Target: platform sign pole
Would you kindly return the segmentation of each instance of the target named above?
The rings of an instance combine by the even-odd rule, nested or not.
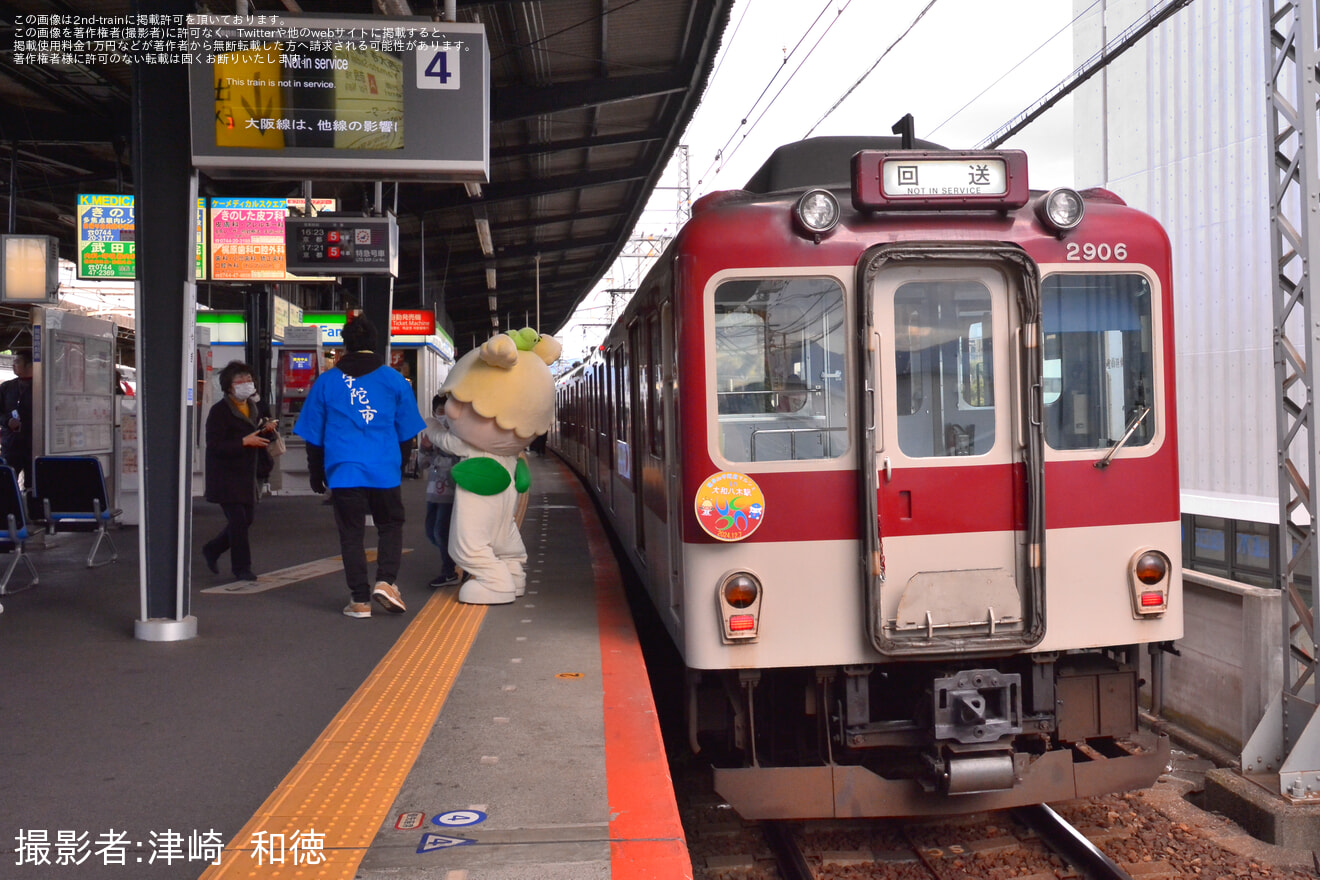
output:
[[[1278,773],[1280,793],[1298,801],[1320,802],[1320,726],[1315,711],[1320,695],[1315,640],[1320,603],[1308,602],[1320,585],[1320,549],[1317,545],[1317,506],[1314,492],[1320,488],[1315,403],[1316,356],[1320,356],[1320,313],[1314,309],[1310,260],[1320,257],[1320,224],[1314,220],[1320,194],[1316,163],[1320,156],[1316,63],[1319,58],[1315,3],[1289,0],[1263,0],[1268,85],[1269,171],[1279,505],[1280,514],[1278,583],[1287,600],[1283,618],[1282,656],[1284,688],[1250,739],[1242,757],[1243,773]]]

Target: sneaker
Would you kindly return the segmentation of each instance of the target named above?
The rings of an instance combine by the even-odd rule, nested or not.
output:
[[[381,580],[375,586],[371,596],[386,610],[393,613],[400,613],[407,611],[397,586]]]
[[[456,572],[449,574],[441,574],[430,582],[428,586],[432,588],[439,588],[457,585],[460,581],[460,577]]]
[[[204,547],[202,550],[202,555],[205,563],[209,571],[214,574],[219,574],[218,561],[219,555],[213,555]]]
[[[343,615],[353,618],[370,618],[372,614],[370,603],[366,602],[359,603],[351,601],[343,610]]]

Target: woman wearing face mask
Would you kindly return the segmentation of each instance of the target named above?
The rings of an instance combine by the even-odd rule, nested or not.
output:
[[[252,368],[245,363],[233,361],[219,373],[219,381],[224,397],[211,408],[206,421],[206,500],[220,505],[226,519],[226,527],[202,547],[202,555],[211,572],[219,573],[218,559],[226,551],[230,551],[233,575],[240,580],[258,580],[252,569],[249,533],[257,500],[257,470],[259,460],[275,435],[276,421],[265,418],[257,403]]]

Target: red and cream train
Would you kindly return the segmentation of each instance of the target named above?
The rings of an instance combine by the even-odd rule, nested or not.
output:
[[[1150,784],[1166,765],[1168,741],[1138,731],[1138,647],[1182,636],[1180,540],[1169,241],[1158,223],[1105,190],[1031,192],[1023,153],[900,148],[896,138],[818,138],[781,147],[743,190],[706,195],[647,277],[597,353],[561,378],[552,447],[579,472],[616,531],[686,665],[691,745],[729,744],[739,759],[715,770],[717,790],[747,818],[915,815],[1054,801]]]

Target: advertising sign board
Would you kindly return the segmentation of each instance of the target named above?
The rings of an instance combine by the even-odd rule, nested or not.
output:
[[[303,278],[286,271],[285,224],[289,209],[302,210],[305,201],[300,198],[265,198],[215,197],[210,200],[210,223],[211,279],[218,281],[327,281],[332,279],[324,277]],[[332,210],[336,203],[334,199],[312,199],[313,208],[318,211]]]
[[[78,198],[78,247],[76,275],[80,279],[135,280],[135,196],[129,195],[80,194]],[[194,252],[196,281],[206,280],[206,198],[199,197],[196,203]],[[333,200],[326,200],[333,206]]]
[[[77,277],[81,279],[124,279],[131,280],[135,278],[135,216],[134,195],[114,195],[80,194],[78,198],[77,214],[78,234]]]

